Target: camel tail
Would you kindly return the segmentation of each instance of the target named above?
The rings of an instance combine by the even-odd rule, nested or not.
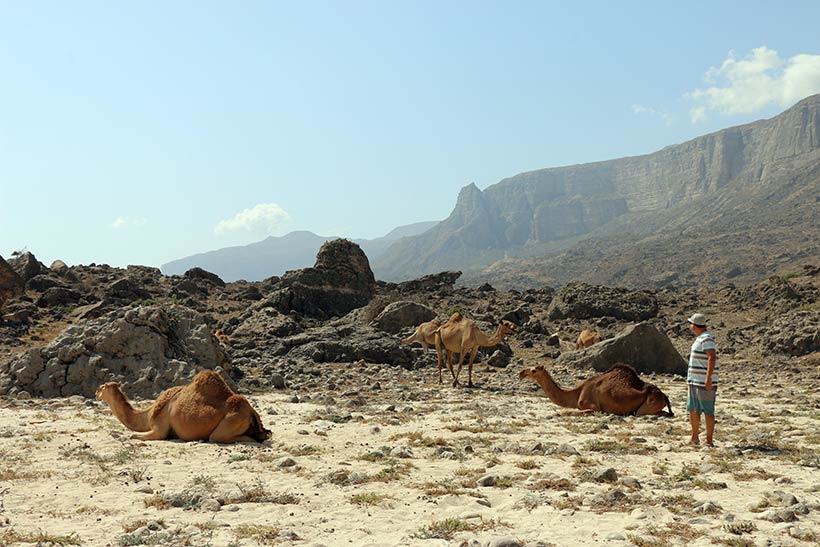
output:
[[[671,407],[671,403],[668,397],[664,393],[664,395],[669,412],[669,417],[673,417],[675,415],[674,414]]]

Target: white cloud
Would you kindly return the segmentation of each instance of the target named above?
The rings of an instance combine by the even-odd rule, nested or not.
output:
[[[227,233],[240,231],[249,232],[256,234],[275,235],[277,227],[290,220],[289,214],[277,204],[273,203],[259,204],[251,208],[243,210],[232,218],[219,221],[215,227],[214,232],[218,235]]]
[[[704,89],[696,89],[684,95],[698,104],[690,110],[690,118],[694,123],[706,119],[708,111],[712,111],[727,115],[756,113],[773,103],[784,108],[810,95],[820,92],[820,55],[798,54],[785,61],[777,52],[761,45],[743,59],[737,59],[734,51],[730,51],[726,60],[718,67],[712,67],[706,73],[703,80],[713,85]]]
[[[137,227],[145,225],[147,221],[145,218],[139,217],[132,219],[126,216],[124,217],[120,216],[109,226],[115,229],[124,229],[130,227]]]
[[[675,120],[674,117],[664,110],[660,110],[650,107],[646,107],[635,103],[632,107],[632,112],[636,114],[644,114],[660,118],[668,126],[673,124]]]

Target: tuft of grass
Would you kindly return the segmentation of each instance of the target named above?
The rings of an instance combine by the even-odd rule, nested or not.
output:
[[[451,540],[458,532],[471,532],[492,530],[507,525],[499,520],[493,519],[486,520],[482,518],[477,522],[473,523],[457,518],[449,518],[439,521],[435,521],[419,530],[412,536],[419,539],[442,539]]]
[[[539,466],[535,460],[531,459],[526,459],[528,460],[523,460],[516,463],[515,466],[525,470],[530,470],[538,468]]]
[[[39,545],[52,545],[56,546],[75,545],[81,545],[81,541],[77,535],[73,533],[67,536],[63,536],[52,534],[39,530],[36,532],[19,532],[12,528],[0,531],[0,547],[5,547],[17,543],[31,543]]]
[[[280,529],[274,526],[253,524],[242,524],[231,528],[238,539],[250,539],[255,541],[261,545],[274,545],[280,533]]]
[[[394,499],[390,496],[371,492],[355,494],[350,497],[350,502],[355,505],[370,506],[376,506],[388,499]]]

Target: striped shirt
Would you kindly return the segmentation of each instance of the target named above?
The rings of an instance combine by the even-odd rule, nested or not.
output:
[[[688,369],[687,383],[691,385],[701,386],[705,386],[708,366],[708,358],[707,351],[717,351],[717,347],[715,337],[711,332],[705,331],[697,337],[691,347]],[[716,360],[713,372],[711,377],[713,386],[717,386],[718,382],[718,376],[717,371],[718,365]]]

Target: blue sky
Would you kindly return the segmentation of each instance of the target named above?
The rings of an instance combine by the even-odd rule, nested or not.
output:
[[[820,2],[715,2],[659,3],[635,2],[424,2],[22,2],[0,1],[0,256],[26,247],[47,264],[58,258],[70,263],[160,264],[183,256],[302,229],[351,237],[379,237],[398,225],[445,218],[453,208],[459,188],[474,181],[481,189],[523,171],[648,153],[718,129],[775,115],[801,98],[820,91]]]

